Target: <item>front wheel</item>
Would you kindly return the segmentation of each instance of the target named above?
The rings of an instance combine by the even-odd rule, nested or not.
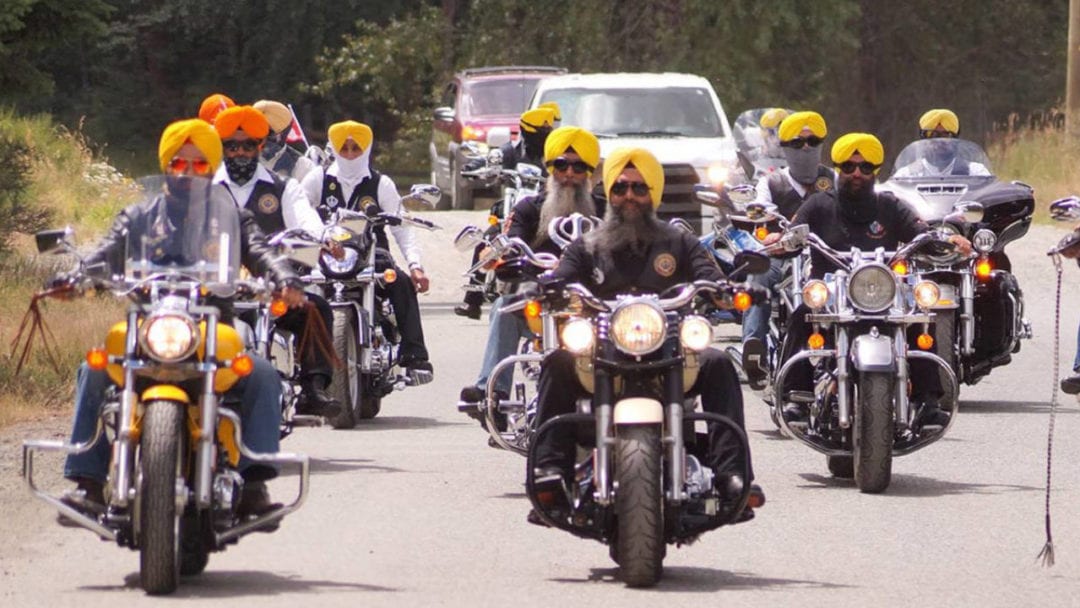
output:
[[[956,315],[954,310],[935,310],[933,335],[934,343],[934,350],[956,374],[958,379],[962,376],[957,363],[957,347],[960,343],[956,334]],[[949,386],[950,381],[945,370],[937,370],[940,375],[941,386]]]
[[[617,524],[614,551],[615,561],[619,564],[622,579],[628,587],[648,587],[656,584],[661,576],[665,548],[664,541],[660,427],[652,425],[632,425],[619,428],[615,460],[615,473],[618,486],[615,501]]]
[[[853,448],[854,474],[856,483],[862,493],[879,493],[884,491],[890,483],[894,431],[893,410],[893,374],[882,372],[864,372],[858,377]]]
[[[139,499],[138,513],[139,521],[140,573],[141,585],[148,594],[154,595],[171,593],[177,588],[180,572],[179,528],[181,512],[177,507],[177,485],[183,481],[180,475],[183,450],[182,408],[177,404],[164,401],[153,401],[147,404],[141,430],[138,485]]]
[[[356,316],[351,308],[334,308],[332,334],[334,350],[341,362],[340,366],[334,369],[330,389],[331,395],[343,406],[340,414],[329,419],[333,429],[350,429],[355,427],[361,406],[361,377],[359,372],[360,350]]]

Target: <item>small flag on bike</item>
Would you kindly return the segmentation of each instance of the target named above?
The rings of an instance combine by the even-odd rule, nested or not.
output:
[[[301,128],[298,120],[291,104],[289,104],[288,107],[292,116],[292,121],[289,128],[289,131],[286,137],[286,143],[303,143],[305,148],[309,147],[309,144]]]

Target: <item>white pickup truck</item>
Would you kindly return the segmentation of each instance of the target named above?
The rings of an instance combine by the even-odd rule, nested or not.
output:
[[[699,76],[673,73],[611,73],[607,74],[570,74],[545,78],[539,83],[530,103],[530,108],[551,100],[557,102],[561,110],[562,125],[580,126],[593,132],[600,140],[602,158],[614,149],[626,146],[645,148],[658,157],[665,169],[665,186],[662,205],[657,212],[661,218],[683,217],[701,231],[703,214],[711,215],[711,210],[694,201],[692,189],[696,183],[717,185],[746,179],[744,173],[739,169],[732,132],[721,103],[709,81]]]

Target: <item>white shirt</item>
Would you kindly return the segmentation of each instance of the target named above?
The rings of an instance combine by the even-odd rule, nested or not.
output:
[[[770,175],[763,175],[758,181],[755,188],[756,192],[755,203],[769,204],[773,204],[771,191],[768,184]],[[793,179],[788,168],[785,167],[779,170],[780,174],[785,178],[801,198],[805,199],[807,191],[807,187]]]
[[[291,178],[286,180],[281,202],[281,209],[286,229],[301,228],[314,238],[321,239],[324,229],[322,221],[297,181]],[[213,182],[222,184],[231,195],[239,208],[245,208],[258,181],[273,183],[274,179],[271,173],[260,163],[251,179],[241,186],[232,181],[223,162],[213,177]]]
[[[405,223],[398,226],[391,226],[390,231],[410,270],[421,265],[421,251],[411,227]],[[386,175],[381,175],[377,191],[378,205],[383,212],[396,215],[402,214],[401,198],[392,179]],[[317,167],[309,172],[300,185],[310,201],[314,201],[317,206],[321,200],[325,175],[338,177],[336,160],[325,172],[322,168]],[[358,183],[339,179],[341,190],[341,198],[345,201],[349,201]]]

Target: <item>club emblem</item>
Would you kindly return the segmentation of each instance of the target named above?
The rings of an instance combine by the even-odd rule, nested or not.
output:
[[[280,201],[274,194],[265,194],[259,198],[257,202],[258,211],[264,214],[272,214],[277,212],[280,207]]]
[[[828,177],[823,177],[818,178],[815,183],[815,187],[817,191],[821,192],[830,190],[833,186],[833,181]]]
[[[673,275],[676,269],[677,264],[673,255],[669,253],[664,253],[657,256],[654,260],[653,266],[656,273],[663,277],[669,277]]]

